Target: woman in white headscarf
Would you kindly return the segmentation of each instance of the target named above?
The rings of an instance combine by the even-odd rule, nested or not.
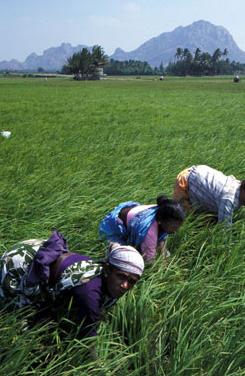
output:
[[[68,250],[66,241],[61,234],[55,231],[47,241],[39,240],[24,241],[16,245],[10,252],[6,252],[0,259],[0,298],[18,307],[26,305],[31,305],[46,313],[36,317],[48,319],[57,319],[61,312],[60,307],[65,307],[72,298],[73,306],[71,310],[73,320],[80,325],[80,336],[96,336],[97,328],[102,316],[103,309],[109,307],[134,286],[144,271],[144,262],[142,257],[136,249],[130,246],[122,246],[116,243],[112,244],[107,260],[103,262],[95,262],[89,257]]]

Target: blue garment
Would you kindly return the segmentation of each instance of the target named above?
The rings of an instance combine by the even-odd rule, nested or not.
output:
[[[131,201],[130,201],[119,204],[117,207],[116,207],[100,222],[99,227],[99,232],[100,238],[119,243],[122,245],[127,245],[128,233],[127,229],[122,220],[118,217],[121,210],[127,208],[132,208],[141,204],[140,203]]]
[[[127,226],[128,236],[128,244],[129,244],[136,247],[136,248],[140,246],[140,245],[144,240],[150,227],[152,224],[156,219],[156,215],[158,208],[158,206],[154,206],[146,209],[136,214],[129,222]],[[158,235],[158,242],[162,241],[166,238],[168,234],[165,232]]]
[[[126,228],[123,222],[118,216],[121,210],[125,208],[132,208],[136,206],[141,205],[137,202],[133,202],[129,201],[129,202],[122,203],[116,207],[100,222],[99,229],[100,237],[105,238],[110,241],[117,242],[123,245],[131,245],[137,248],[141,246],[140,245],[144,240],[150,227],[156,218],[156,214],[158,206],[151,207],[144,210],[136,214],[128,224]],[[162,241],[167,237],[168,233],[163,233],[158,237],[158,241]]]

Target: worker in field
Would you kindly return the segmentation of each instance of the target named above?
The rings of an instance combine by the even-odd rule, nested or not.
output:
[[[105,238],[109,241],[114,241],[123,244],[131,245],[138,249],[146,262],[150,262],[155,258],[157,250],[159,250],[165,258],[169,253],[166,247],[166,241],[168,234],[176,232],[183,222],[185,217],[185,213],[181,206],[177,201],[169,199],[164,196],[158,196],[156,205],[142,205],[137,202],[130,201],[128,202],[122,203],[113,209],[100,223],[99,228],[100,237]]]
[[[64,312],[67,318],[69,305],[69,319],[75,322],[79,328],[79,337],[96,336],[97,328],[102,316],[102,312],[113,304],[136,284],[144,270],[144,260],[137,250],[132,247],[112,243],[107,260],[103,262],[95,262],[90,257],[68,251],[66,240],[56,230],[47,241],[39,240],[30,240],[19,243],[10,251],[4,253],[0,260],[0,297],[4,303],[19,307],[30,305],[36,308],[37,316],[41,320],[59,319]]]
[[[245,204],[245,180],[240,181],[233,176],[226,176],[221,172],[205,165],[195,165],[184,170],[178,174],[175,184],[173,198],[181,203],[181,204],[187,213],[192,208],[207,212],[214,213],[218,218],[219,222],[225,221],[226,223],[231,224],[234,210]]]

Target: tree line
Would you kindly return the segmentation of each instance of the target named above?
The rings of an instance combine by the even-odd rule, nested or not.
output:
[[[201,76],[222,75],[238,73],[245,73],[245,64],[241,64],[234,61],[230,62],[227,48],[222,51],[218,48],[211,54],[207,52],[203,52],[198,47],[193,55],[188,49],[177,48],[174,61],[169,63],[164,69],[162,62],[159,67],[152,67],[146,62],[139,61],[135,60],[119,61],[112,59],[109,60],[101,46],[95,44],[92,49],[84,48],[79,52],[75,53],[68,59],[66,64],[62,67],[62,73],[69,74],[73,74],[75,79],[95,79],[100,77],[102,67],[105,74],[112,75],[162,75],[166,74],[169,75],[184,76],[188,75],[195,76]]]
[[[198,47],[193,56],[189,49],[177,48],[175,56],[175,61],[170,63],[166,68],[166,74],[172,75],[183,76],[189,75],[194,76],[199,76],[206,75],[204,76],[220,75],[233,74],[237,72],[245,72],[245,64],[241,64],[234,61],[230,62],[229,58],[227,56],[229,51],[225,48],[223,52],[218,48],[216,49],[212,55],[207,52],[202,52]]]
[[[110,60],[104,69],[104,73],[111,75],[160,75],[164,74],[164,68],[162,64],[158,67],[153,68],[146,62],[135,60],[117,61],[119,60],[110,59]]]
[[[62,69],[62,73],[67,74],[73,74],[75,79],[94,79],[98,78],[100,73],[98,68],[103,68],[104,73],[110,75],[160,75],[164,74],[164,68],[162,64],[158,67],[153,68],[146,62],[138,61],[134,60],[124,61],[119,61],[112,59],[109,60],[101,46],[96,45],[92,47],[91,51],[87,48],[83,48],[82,51],[75,53],[67,60],[67,64],[64,65]]]

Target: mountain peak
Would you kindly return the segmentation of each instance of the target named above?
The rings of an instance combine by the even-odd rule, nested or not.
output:
[[[207,21],[202,19],[200,20],[195,21],[189,26],[194,26],[192,25],[199,26],[205,26],[210,25],[216,27],[216,26],[209,21]]]
[[[124,52],[117,49],[111,57],[116,60],[137,60],[146,61],[153,66],[159,66],[161,62],[165,65],[174,60],[177,47],[188,48],[193,54],[198,47],[203,51],[211,53],[212,54],[218,47],[222,50],[227,49],[229,53],[228,57],[232,60],[243,62],[245,62],[245,53],[238,47],[229,33],[224,27],[215,25],[208,21],[202,20],[198,20],[187,26],[180,26],[169,32],[165,32],[145,42],[136,49],[129,52]]]
[[[69,43],[62,42],[60,46],[56,47],[51,47],[43,51],[43,55],[38,55],[33,52],[28,56],[23,64],[19,63],[18,70],[29,70],[31,71],[36,70],[41,66],[44,70],[51,71],[56,71],[62,69],[63,65],[66,64],[68,58],[76,52],[81,51],[87,45],[79,45],[74,47]],[[4,66],[0,64],[0,69],[7,69],[5,62]],[[17,63],[14,65],[17,66]]]
[[[200,19],[187,26],[180,26],[169,32],[165,32],[145,42],[133,51],[127,52],[118,47],[110,57],[116,60],[136,60],[145,61],[154,66],[159,66],[162,62],[165,66],[174,59],[177,47],[188,48],[193,54],[198,47],[205,52],[213,53],[218,47],[222,50],[227,49],[229,59],[245,63],[245,53],[237,45],[228,31],[222,26],[217,26],[208,21]],[[69,57],[85,48],[92,49],[86,45],[80,45],[73,47],[70,43],[64,42],[59,47],[51,47],[45,50],[42,55],[38,55],[34,52],[27,57],[24,63],[21,63],[16,60],[0,62],[0,70],[36,70],[40,67],[48,71],[56,71],[61,69]]]
[[[117,53],[121,52],[119,53],[124,52],[126,52],[124,50],[119,47],[117,48],[116,48],[115,52],[119,52]]]
[[[61,43],[60,47],[64,48],[65,47],[72,47],[70,43],[66,42],[62,42],[64,43]]]

